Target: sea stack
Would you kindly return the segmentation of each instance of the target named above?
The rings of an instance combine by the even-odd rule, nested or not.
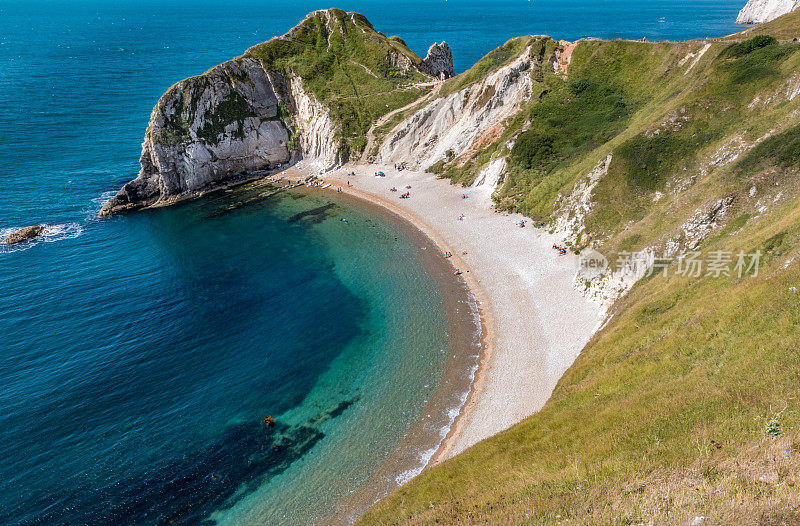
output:
[[[33,226],[29,226],[18,230],[8,235],[2,240],[2,244],[8,245],[22,243],[35,238],[41,234],[44,230],[44,226],[40,225],[35,225]]]
[[[737,24],[759,24],[771,21],[778,17],[791,12],[800,7],[800,0],[750,0],[740,12],[737,19]]]
[[[426,58],[423,61],[420,69],[430,75],[440,80],[444,80],[455,76],[455,72],[453,64],[453,54],[451,49],[445,41],[440,44],[436,43],[432,44],[428,50]]]

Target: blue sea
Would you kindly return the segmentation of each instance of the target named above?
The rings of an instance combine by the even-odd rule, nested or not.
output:
[[[47,233],[36,242],[0,251],[0,524],[224,523],[229,524],[308,524],[326,517],[345,518],[418,471],[442,437],[466,391],[478,349],[469,292],[453,280],[431,244],[399,220],[343,196],[270,191],[258,186],[217,193],[182,205],[102,220],[95,219],[102,202],[137,172],[141,140],[154,103],[171,84],[241,53],[245,48],[288,30],[308,12],[332,5],[308,2],[174,0],[125,2],[79,0],[58,2],[2,0],[0,14],[0,236],[24,225],[46,223]],[[382,33],[400,35],[421,56],[432,42],[446,40],[454,50],[456,70],[463,71],[489,51],[517,34],[546,34],[567,40],[581,37],[679,39],[719,36],[739,30],[733,23],[744,0],[415,1],[402,3],[365,0],[341,2],[337,7],[363,12]]]

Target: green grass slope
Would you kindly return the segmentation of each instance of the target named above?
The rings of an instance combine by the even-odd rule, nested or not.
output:
[[[499,207],[521,211],[549,226],[576,185],[611,152],[610,168],[592,189],[584,231],[576,244],[598,248],[613,260],[619,252],[674,243],[687,250],[686,222],[713,203],[726,202],[725,213],[706,226],[696,248],[703,254],[732,255],[731,275],[678,276],[676,264],[640,281],[614,307],[610,321],[598,332],[563,378],[541,412],[425,473],[379,503],[362,518],[363,524],[688,524],[697,517],[708,517],[701,524],[800,524],[800,231],[800,45],[791,42],[793,29],[800,26],[800,12],[727,39],[706,42],[660,43],[583,41],[576,47],[566,79],[550,73],[541,80],[541,94],[508,126],[516,141],[507,151],[510,172],[496,197]],[[738,276],[733,265],[739,252],[763,254],[758,274]],[[779,40],[755,39],[757,35],[773,35]]]
[[[300,76],[306,89],[331,110],[332,116],[341,126],[341,139],[351,158],[362,151],[366,144],[365,134],[374,120],[395,109],[407,105],[426,93],[428,89],[415,87],[413,84],[431,79],[416,69],[422,60],[398,37],[387,37],[375,30],[363,15],[335,9],[328,9],[310,14],[302,22],[286,35],[252,47],[244,54],[259,59],[267,70]]]

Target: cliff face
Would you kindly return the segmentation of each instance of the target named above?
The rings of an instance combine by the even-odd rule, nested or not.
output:
[[[473,154],[496,140],[504,129],[503,121],[515,115],[531,96],[532,78],[529,70],[543,63],[542,57],[531,55],[531,48],[527,47],[514,59],[464,88],[437,99],[408,117],[388,134],[379,152],[378,161],[385,163],[404,162],[408,160],[417,160],[424,169],[438,162],[465,161]]]
[[[290,135],[295,132],[282,116],[293,103],[283,77],[265,72],[254,59],[242,59],[217,66],[206,74],[179,82],[163,95],[152,112],[140,159],[141,169],[137,178],[127,184],[102,209],[102,215],[168,200],[224,182],[232,172],[239,174],[288,162],[302,153],[295,145],[290,144]]]
[[[125,185],[102,209],[101,216],[158,203],[166,203],[233,180],[253,171],[265,170],[306,158],[315,168],[328,169],[340,164],[336,127],[328,110],[312,95],[305,91],[299,78],[266,71],[257,60],[245,57],[217,66],[205,74],[179,82],[163,95],[153,111],[143,144],[138,177]]]
[[[220,65],[201,75],[184,80],[171,87],[160,99],[153,110],[143,144],[138,177],[124,186],[101,210],[101,216],[157,204],[168,204],[182,198],[301,160],[314,170],[329,170],[343,163],[357,149],[370,122],[382,114],[412,101],[422,92],[418,89],[401,87],[402,83],[430,81],[427,70],[452,69],[452,56],[444,43],[426,65],[399,39],[386,37],[376,31],[362,15],[331,9],[312,13],[285,35],[251,48],[242,56]]]
[[[778,17],[791,12],[800,7],[800,0],[750,0],[740,12],[737,19],[737,24],[759,24],[771,21]]]
[[[421,63],[420,70],[438,79],[443,80],[455,76],[452,51],[446,41],[441,44],[435,43],[431,45],[427,53],[426,57]]]

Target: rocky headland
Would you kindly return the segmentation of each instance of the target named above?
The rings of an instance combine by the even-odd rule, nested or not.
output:
[[[414,84],[453,76],[452,52],[446,43],[432,45],[425,59],[420,59],[397,37],[388,37],[376,31],[362,15],[334,9],[313,12],[286,34],[250,48],[241,56],[215,67],[204,74],[178,82],[163,95],[153,109],[142,147],[139,176],[127,184],[100,210],[102,216],[153,205],[168,204],[204,191],[287,167],[301,160],[311,170],[326,171],[341,165],[357,152],[357,137],[362,130],[354,129],[352,118],[356,117],[369,124],[378,99],[388,108],[393,97],[404,103],[420,93]],[[365,77],[360,106],[348,106],[340,100],[353,95],[337,93],[335,77],[353,78],[357,75]],[[310,60],[307,53],[313,49],[316,54]],[[349,81],[344,89],[352,89]],[[323,50],[317,49],[322,40]]]

